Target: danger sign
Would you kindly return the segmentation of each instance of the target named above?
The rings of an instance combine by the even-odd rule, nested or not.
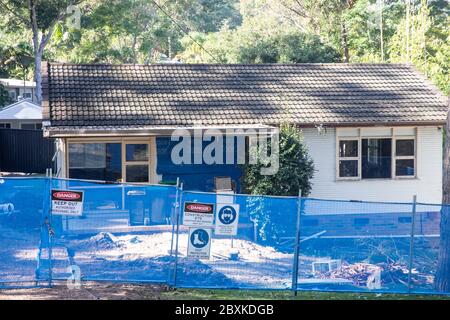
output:
[[[185,202],[184,207],[183,224],[187,226],[197,227],[204,226],[212,226],[214,219],[214,204],[201,203],[195,202]]]
[[[83,208],[83,191],[59,190],[51,190],[52,210],[53,215],[78,216],[82,216]]]

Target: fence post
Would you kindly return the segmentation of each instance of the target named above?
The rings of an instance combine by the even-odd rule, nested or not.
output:
[[[179,196],[179,177],[177,177],[176,184],[176,190],[175,207],[174,214],[171,215],[172,231],[171,244],[170,253],[171,257],[173,253],[173,246],[175,227],[176,213],[178,209],[179,204],[178,200]]]
[[[49,170],[49,176],[47,194],[46,196],[48,200],[48,205],[47,209],[50,229],[48,230],[49,244],[48,260],[49,276],[49,286],[52,286],[52,250],[53,245],[52,222],[51,194],[52,184],[52,178],[53,174],[52,169],[51,167]]]
[[[299,257],[300,235],[301,218],[302,196],[302,192],[300,189],[299,191],[297,203],[297,214],[296,233],[295,237],[294,254],[293,266],[292,277],[292,289],[295,296],[297,296],[298,273],[298,261]]]
[[[415,194],[413,197],[412,218],[411,227],[410,248],[409,256],[408,275],[408,294],[412,293],[411,292],[412,274],[414,250],[414,244],[415,224],[416,209],[417,201],[417,197]]]
[[[176,215],[176,234],[175,249],[175,253],[174,274],[173,285],[176,289],[177,285],[177,278],[178,260],[178,256],[179,236],[179,229],[181,212],[183,204],[182,202],[183,200],[183,183],[181,183],[180,188],[180,201]]]

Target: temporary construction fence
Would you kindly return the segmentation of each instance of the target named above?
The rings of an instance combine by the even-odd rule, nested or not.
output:
[[[400,293],[437,293],[434,284],[438,263],[440,217],[443,207],[437,204],[368,202],[327,200],[297,197],[282,197],[207,193],[182,190],[180,186],[114,184],[44,177],[42,178],[0,178],[0,285],[6,287],[49,285],[58,280],[85,280],[131,282],[151,282],[186,288],[219,288],[287,290],[313,290]],[[65,195],[79,192],[83,212],[60,212],[53,206],[58,205],[57,192]]]

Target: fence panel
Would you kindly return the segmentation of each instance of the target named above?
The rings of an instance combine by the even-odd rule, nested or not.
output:
[[[54,139],[44,138],[42,130],[3,129],[0,129],[0,171],[9,172],[38,173],[45,173],[46,168],[52,167],[52,158],[55,152]]]
[[[176,273],[176,287],[213,288],[270,289],[290,289],[292,285],[292,270],[297,204],[297,198],[282,198],[259,196],[231,195],[219,195],[208,193],[183,192],[182,200],[184,204],[188,202],[207,203],[231,203],[238,204],[240,208],[237,236],[229,236],[217,235],[215,230],[211,230],[210,259],[195,259],[187,256],[188,246],[189,241],[196,241],[193,237],[189,235],[189,228],[183,224],[183,219],[180,219],[178,238],[178,263]],[[217,223],[218,211],[215,215],[215,223]]]
[[[433,293],[438,291],[435,288],[435,281],[438,265],[438,259],[440,235],[440,220],[442,211],[449,208],[448,206],[421,204],[416,204],[415,224],[412,253],[412,266],[410,282],[411,292],[416,293]]]
[[[49,264],[43,261],[48,261],[49,249],[48,235],[44,217],[45,213],[44,208],[49,206],[44,203],[44,190],[48,187],[46,179],[34,178],[23,179],[19,178],[0,178],[0,286],[34,285],[40,280],[47,281],[49,272]],[[42,264],[37,263],[39,254],[42,258]]]
[[[84,191],[83,215],[78,217],[52,215],[52,225],[55,231],[55,236],[53,244],[53,279],[67,279],[74,272],[79,272],[81,280],[102,280],[128,282],[150,282],[167,283],[173,267],[174,261],[170,251],[172,235],[172,218],[175,208],[177,188],[172,186],[161,186],[114,184],[103,184],[84,181],[52,179],[52,188],[64,190]]]
[[[301,217],[301,241],[300,248],[298,289],[345,291],[352,291],[401,292],[408,292],[408,281],[410,258],[413,203],[381,203],[303,199],[304,205]],[[429,220],[430,228],[436,226]]]

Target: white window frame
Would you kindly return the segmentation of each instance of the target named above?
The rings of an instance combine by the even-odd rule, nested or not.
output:
[[[361,139],[358,138],[360,137],[346,137],[342,136],[344,137],[338,137],[336,146],[337,152],[336,157],[337,155],[336,168],[336,175],[338,180],[360,180],[361,174]],[[352,161],[357,161],[358,173],[358,175],[354,177],[342,177],[339,175],[340,169],[340,161],[347,161],[345,160]],[[342,141],[357,141],[357,152],[358,156],[354,157],[341,157],[339,153],[340,145],[341,140]]]
[[[0,122],[0,125],[4,125],[4,126],[0,128],[9,129],[13,128],[12,127],[12,124],[8,122]],[[9,126],[8,128],[6,127],[8,124]]]
[[[394,143],[393,149],[393,174],[396,180],[397,179],[413,179],[417,177],[417,140],[415,136],[397,136],[393,137],[393,139]],[[414,142],[414,155],[410,156],[397,156],[396,151],[396,145],[398,140],[413,140]],[[396,172],[396,161],[399,160],[414,160],[414,175],[397,176]]]
[[[408,127],[414,129],[414,135],[396,135],[395,126],[390,128],[391,135],[381,135],[377,136],[371,135],[362,135],[362,128],[349,128],[351,129],[357,129],[358,133],[357,135],[346,135],[338,136],[339,127],[336,131],[336,180],[339,181],[372,180],[418,179],[417,159],[418,151],[418,131],[417,127]],[[391,178],[385,178],[363,179],[362,176],[362,139],[385,139],[392,139],[391,148]],[[358,177],[339,177],[339,160],[358,160]],[[414,176],[396,176],[396,159],[414,159]],[[350,140],[358,140],[358,157],[340,157],[339,150],[340,141],[347,141]],[[396,140],[414,140],[414,156],[396,156]],[[348,128],[341,128],[344,129],[350,129]]]

